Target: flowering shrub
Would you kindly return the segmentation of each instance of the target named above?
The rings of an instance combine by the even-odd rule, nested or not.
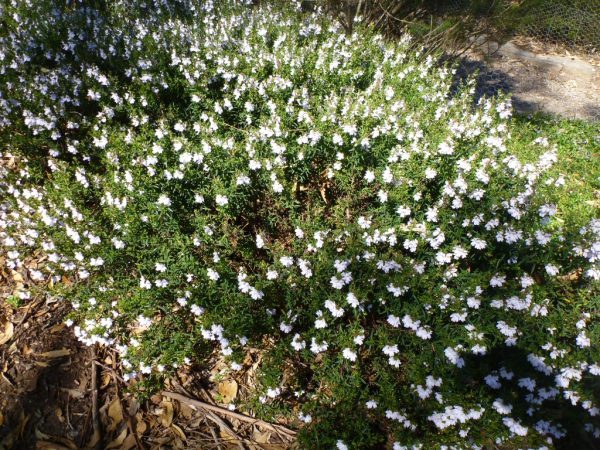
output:
[[[569,432],[589,439],[600,436],[597,399],[600,356],[593,343],[598,337],[600,222],[592,208],[562,209],[570,174],[561,174],[557,147],[542,135],[523,147],[511,138],[511,107],[508,99],[473,101],[473,82],[454,90],[452,69],[407,51],[409,38],[390,44],[364,28],[348,37],[323,17],[266,6],[259,8],[231,3],[156,1],[153,6],[123,0],[91,7],[57,6],[52,2],[13,2],[2,7],[1,72],[6,81],[0,94],[2,157],[0,231],[8,268],[21,271],[30,257],[44,261],[27,272],[31,281],[44,281],[74,307],[68,324],[84,344],[100,343],[118,350],[126,379],[154,380],[180,366],[201,362],[211,355],[225,359],[232,372],[244,370],[247,351],[257,349],[263,353],[259,386],[251,404],[241,406],[267,418],[282,414],[295,419],[305,448],[435,448],[441,445],[478,448],[485,445],[548,446]],[[25,288],[19,293],[25,300],[36,287]]]

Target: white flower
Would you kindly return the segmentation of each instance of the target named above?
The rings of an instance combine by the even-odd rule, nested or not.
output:
[[[226,196],[222,195],[218,194],[220,195],[216,195],[215,200],[218,206],[224,206],[228,204],[228,199]]]
[[[301,411],[298,416],[301,421],[305,423],[309,423],[312,422],[312,416],[309,414],[304,415]]]
[[[257,235],[256,238],[256,247],[259,249],[263,248],[265,243],[264,244],[264,240],[261,235]]]
[[[528,428],[521,425],[520,423],[509,417],[505,417],[504,419],[503,417],[503,422],[511,431],[517,435],[522,436],[526,436],[528,432]]]
[[[248,176],[244,175],[239,175],[236,181],[236,185],[240,186],[241,185],[249,185],[250,183],[250,179]]]
[[[495,287],[499,287],[503,286],[506,281],[506,276],[496,275],[490,279],[490,286]]]
[[[220,275],[214,269],[210,268],[208,268],[207,271],[207,276],[213,281],[217,281],[220,277]]]
[[[374,400],[370,400],[365,403],[367,409],[373,409],[377,408],[377,402]]]
[[[440,144],[438,148],[438,153],[442,155],[450,155],[454,153],[454,150],[451,143],[445,141]]]
[[[113,237],[111,240],[111,241],[116,249],[122,249],[125,247],[125,243],[123,241]]]
[[[344,312],[344,309],[337,306],[334,302],[330,300],[326,300],[325,304],[324,304],[326,308],[330,311],[333,316],[338,318],[343,316]]]
[[[347,295],[347,300],[348,304],[352,306],[353,308],[357,308],[360,304],[359,300],[358,299],[355,294],[354,294],[350,292]]]
[[[279,181],[275,180],[276,181],[273,181],[272,187],[274,192],[279,193],[283,192],[283,186]]]
[[[168,281],[164,279],[158,279],[154,281],[156,282],[155,283],[156,287],[162,288],[166,288],[168,285]]]
[[[437,175],[437,171],[431,168],[427,168],[425,171],[425,177],[428,179],[432,179],[436,177]]]
[[[268,270],[266,276],[268,280],[273,280],[277,279],[278,275],[278,272],[275,270]]]
[[[477,238],[473,238],[475,239],[472,239],[471,244],[475,249],[480,250],[485,249],[487,245],[486,241],[482,239]]]
[[[495,375],[487,375],[484,379],[484,380],[489,387],[493,389],[500,389],[502,385],[499,381],[499,377]]]
[[[325,319],[324,318],[320,318],[315,321],[315,328],[318,329],[322,329],[327,327],[327,323]]]
[[[505,404],[502,399],[498,398],[493,402],[493,404],[492,405],[497,412],[504,415],[509,414],[512,410],[512,405],[508,404]]]
[[[169,197],[163,194],[161,195],[160,195],[157,201],[157,204],[167,206],[167,207],[172,205],[171,201]]]
[[[392,326],[396,328],[400,326],[400,318],[396,316],[392,315],[389,315],[387,319],[387,322]]]
[[[282,256],[284,257],[280,257],[280,263],[285,267],[289,267],[293,265],[294,261],[293,257],[287,256]]]
[[[389,346],[391,345],[387,345],[383,347],[382,352],[388,356],[393,356],[400,352],[397,345]]]
[[[396,211],[398,215],[402,218],[409,216],[411,214],[411,210],[409,207],[403,206],[399,206]]]
[[[371,224],[371,220],[364,217],[365,216],[360,216],[357,221],[358,224],[361,229],[366,229],[370,228]]]
[[[444,353],[448,360],[453,364],[460,368],[464,366],[465,363],[463,358],[460,357],[458,352],[454,349],[454,348],[448,347],[444,350]]]
[[[338,440],[336,444],[336,446],[337,450],[348,450],[348,448],[346,444],[343,441],[339,440]]]
[[[355,362],[358,354],[349,348],[344,348],[343,351],[343,357],[353,362]]]
[[[578,335],[576,339],[576,343],[579,347],[583,348],[592,346],[591,345],[591,341],[589,337],[588,338],[585,331],[581,331]]]
[[[388,198],[388,194],[386,191],[380,190],[379,190],[377,194],[378,198],[381,203],[383,203],[387,202]]]
[[[190,309],[192,313],[196,316],[199,316],[203,314],[205,310],[201,307],[195,304],[193,304]]]

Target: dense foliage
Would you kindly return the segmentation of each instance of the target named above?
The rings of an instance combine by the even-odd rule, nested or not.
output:
[[[117,348],[127,380],[156,380],[179,367],[221,357],[233,372],[245,370],[249,350],[261,352],[260,383],[250,403],[236,406],[268,419],[284,414],[302,428],[301,441],[305,448],[480,448],[485,445],[550,446],[569,432],[585,443],[600,435],[597,401],[600,370],[598,311],[600,221],[593,207],[563,208],[572,174],[561,173],[558,147],[541,134],[524,143],[511,138],[511,108],[509,99],[484,99],[474,106],[472,82],[456,89],[452,69],[408,51],[409,37],[392,44],[364,28],[349,36],[321,15],[264,6],[187,1],[73,3],[14,0],[0,7],[0,141],[2,145],[0,232],[9,269],[28,270],[29,279],[74,305],[68,324],[82,341]],[[20,291],[23,301],[36,292],[33,282]]]

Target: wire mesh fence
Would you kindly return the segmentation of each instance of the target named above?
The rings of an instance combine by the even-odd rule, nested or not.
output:
[[[561,45],[592,53],[600,52],[600,0],[447,0],[443,1],[427,0],[304,0],[305,4],[320,5],[336,15],[350,32],[353,20],[359,16],[376,26],[380,31],[389,34],[408,31],[424,44],[433,47],[443,46],[447,48],[469,42],[468,38],[479,33],[496,34],[498,38],[514,35],[523,35],[531,37],[541,42]]]
[[[522,24],[519,31],[542,41],[565,45],[587,51],[594,52],[600,51],[600,0],[573,1],[569,0],[557,1],[547,0],[533,5],[522,20]]]

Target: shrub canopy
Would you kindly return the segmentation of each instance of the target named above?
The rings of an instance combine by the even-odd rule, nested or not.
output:
[[[2,26],[0,45],[0,139],[2,151],[0,230],[9,269],[27,270],[30,281],[49,281],[53,293],[74,305],[69,324],[82,342],[103,344],[118,349],[125,378],[151,384],[182,365],[203,365],[211,358],[224,360],[232,373],[247,370],[249,351],[262,355],[256,393],[241,408],[268,419],[282,414],[302,429],[301,440],[306,448],[412,448],[550,445],[569,431],[579,436],[599,434],[597,399],[600,356],[597,349],[600,221],[592,207],[571,215],[563,206],[570,174],[561,174],[556,145],[541,135],[525,146],[511,139],[511,102],[504,98],[473,102],[474,82],[455,88],[453,68],[408,51],[409,36],[391,44],[366,28],[348,36],[322,15],[266,6],[188,1],[135,2],[122,0],[85,7],[66,2],[13,2],[0,7]],[[37,288],[29,284],[19,293],[25,300]]]

